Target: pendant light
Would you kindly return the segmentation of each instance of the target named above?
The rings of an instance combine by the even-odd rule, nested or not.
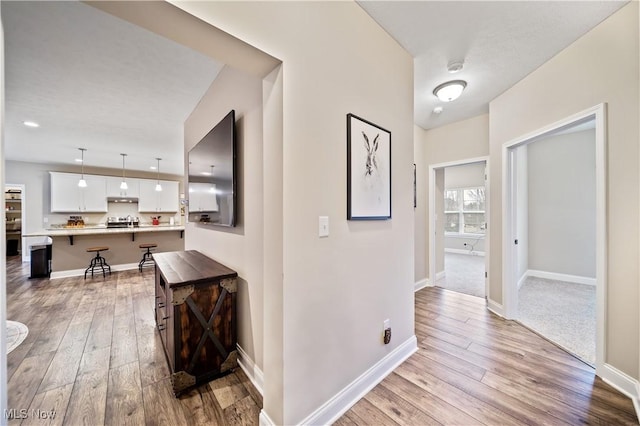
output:
[[[123,172],[122,181],[119,188],[122,190],[127,190],[128,188],[128,186],[125,180],[125,157],[128,155],[124,153],[119,154],[122,156],[122,162],[123,166],[122,167],[123,169],[122,174]]]
[[[159,171],[160,171],[159,167],[159,163],[161,159],[162,158],[156,158],[157,162],[157,183],[155,187],[155,191],[159,191],[158,192],[162,191],[162,187],[159,180]]]
[[[84,153],[86,150],[86,148],[78,148],[81,152],[81,172],[82,170],[81,178],[78,183],[78,187],[83,188],[87,187],[87,184],[84,178]]]

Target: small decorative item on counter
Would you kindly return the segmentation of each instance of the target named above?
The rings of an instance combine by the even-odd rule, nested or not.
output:
[[[84,220],[82,216],[70,216],[65,227],[70,228],[80,228],[85,226]]]
[[[161,216],[156,216],[158,217],[151,217],[152,221],[152,225],[159,225]]]

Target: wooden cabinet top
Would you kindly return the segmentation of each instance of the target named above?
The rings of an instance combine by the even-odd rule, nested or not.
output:
[[[229,268],[209,258],[196,250],[191,250],[187,251],[181,251],[158,253],[154,253],[153,256],[157,267],[165,281],[166,285],[171,288],[193,284],[197,284],[205,281],[218,280],[237,277],[237,273]]]

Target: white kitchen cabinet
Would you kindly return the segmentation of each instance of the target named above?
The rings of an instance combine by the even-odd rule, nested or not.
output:
[[[107,202],[106,197],[107,187],[106,176],[85,175],[84,177],[88,187],[80,188],[78,184],[81,174],[50,172],[51,180],[51,212],[107,212]]]
[[[125,190],[119,189],[122,182],[122,177],[117,177],[109,176],[106,177],[107,181],[107,197],[115,198],[119,197],[138,198],[139,196],[139,179],[135,178],[125,178],[128,188]]]
[[[193,213],[202,212],[217,212],[219,209],[217,201],[216,186],[209,183],[193,183],[189,183],[189,212]]]
[[[179,183],[174,181],[159,181],[162,187],[162,191],[155,191],[157,180],[140,180],[139,190],[138,211],[143,212],[160,213],[164,212],[169,213],[179,211]]]

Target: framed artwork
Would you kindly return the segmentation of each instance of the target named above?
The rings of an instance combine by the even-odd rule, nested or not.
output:
[[[350,113],[347,117],[347,220],[385,220],[391,218],[391,132],[377,125]]]
[[[414,210],[418,205],[418,193],[416,185],[416,163],[413,163],[413,206]]]

